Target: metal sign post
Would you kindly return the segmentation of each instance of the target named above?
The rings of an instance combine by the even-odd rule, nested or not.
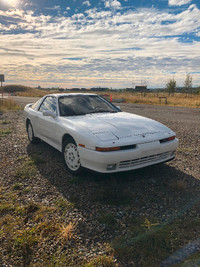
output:
[[[1,88],[2,88],[1,92],[2,90],[2,100],[3,98],[3,93],[4,95],[2,84],[5,80],[5,78],[3,74],[0,74]]]

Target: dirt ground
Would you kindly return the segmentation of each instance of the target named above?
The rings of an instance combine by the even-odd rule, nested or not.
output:
[[[23,119],[23,112],[6,112],[0,116],[0,129],[10,129],[10,133],[0,138],[0,180],[1,186],[8,189],[18,182],[31,189],[17,196],[22,203],[34,202],[52,206],[59,197],[74,203],[75,208],[65,213],[66,222],[76,222],[76,233],[78,237],[75,246],[79,254],[77,264],[65,266],[80,266],[80,262],[87,261],[99,255],[113,255],[117,266],[170,266],[179,261],[173,257],[177,247],[181,248],[192,242],[196,242],[198,236],[197,232],[190,233],[188,237],[184,237],[166,258],[156,260],[148,265],[148,258],[142,259],[134,256],[128,256],[124,252],[120,254],[115,245],[112,246],[112,252],[107,250],[105,244],[110,244],[122,236],[128,240],[131,233],[131,219],[136,218],[154,218],[161,223],[171,223],[179,217],[184,221],[188,218],[199,218],[200,188],[200,109],[170,107],[129,104],[119,103],[121,110],[151,118],[161,122],[176,132],[179,144],[175,160],[162,165],[158,165],[134,171],[108,175],[103,175],[90,172],[86,172],[83,177],[73,177],[65,171],[61,158],[60,153],[43,142],[39,145],[31,145],[28,141]],[[23,179],[16,175],[16,170],[23,166],[24,161],[36,154],[39,155],[41,160],[36,166],[36,170],[33,175]],[[17,257],[9,257],[6,245],[3,245],[0,252],[1,257],[0,265],[5,266],[24,266]],[[41,261],[40,255],[34,247],[33,256],[28,265]],[[102,213],[112,215],[114,227],[106,222],[99,219],[103,217]],[[54,249],[54,244],[50,243],[46,246]],[[197,241],[195,251],[199,249],[199,245]],[[180,256],[179,262],[186,260]],[[24,105],[25,101],[20,103]]]

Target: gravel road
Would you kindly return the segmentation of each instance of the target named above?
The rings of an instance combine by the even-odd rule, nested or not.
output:
[[[200,109],[184,108],[129,104],[119,103],[122,110],[151,118],[159,121],[175,131],[179,140],[179,147],[174,161],[165,164],[153,166],[139,170],[128,172],[109,175],[98,174],[91,172],[86,172],[82,178],[73,177],[65,171],[61,159],[60,153],[43,142],[39,145],[32,145],[28,142],[23,120],[22,111],[16,112],[6,112],[0,116],[0,127],[5,129],[9,128],[12,132],[0,140],[0,182],[3,187],[11,188],[14,183],[18,182],[15,173],[22,163],[22,159],[38,153],[45,163],[37,165],[37,172],[35,176],[23,181],[24,185],[32,189],[25,196],[21,196],[21,202],[32,201],[38,203],[44,203],[52,206],[57,198],[62,197],[75,203],[75,208],[66,214],[68,221],[76,221],[79,240],[76,246],[80,247],[81,257],[93,258],[96,255],[106,255],[105,243],[109,243],[114,239],[122,234],[129,237],[130,231],[128,223],[129,219],[134,216],[143,216],[146,218],[155,217],[160,221],[171,221],[179,212],[184,216],[194,216],[199,217],[199,208],[196,204],[196,199],[200,199]],[[106,229],[105,225],[101,224],[98,219],[102,212],[112,214],[119,227],[114,228],[110,231]],[[121,266],[140,266],[134,258],[127,259],[116,257],[116,262]],[[4,252],[2,259],[12,266],[15,266],[11,259],[8,259]],[[101,194],[109,193],[114,196],[113,202],[107,198],[103,198]],[[125,191],[130,198],[128,202],[123,198]],[[24,105],[28,99],[19,102]],[[122,199],[116,198],[116,192]],[[125,200],[121,205],[120,201]],[[192,241],[188,239],[186,243]]]

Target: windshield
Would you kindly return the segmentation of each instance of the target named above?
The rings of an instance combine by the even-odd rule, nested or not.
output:
[[[103,112],[115,113],[120,111],[117,107],[100,97],[96,95],[70,95],[68,96],[61,96],[58,101],[59,104],[60,116],[73,116],[90,114],[95,113],[105,113]]]

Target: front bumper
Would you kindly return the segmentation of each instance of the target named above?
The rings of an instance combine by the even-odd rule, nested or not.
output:
[[[175,151],[178,146],[178,138],[173,140],[162,144],[158,141],[141,144],[138,144],[134,149],[114,151],[110,152],[100,152],[87,149],[79,147],[79,151],[81,160],[81,164],[82,166],[95,171],[103,173],[107,173],[125,171],[132,170],[164,162],[171,160],[175,157]],[[114,165],[114,169],[107,167]]]

